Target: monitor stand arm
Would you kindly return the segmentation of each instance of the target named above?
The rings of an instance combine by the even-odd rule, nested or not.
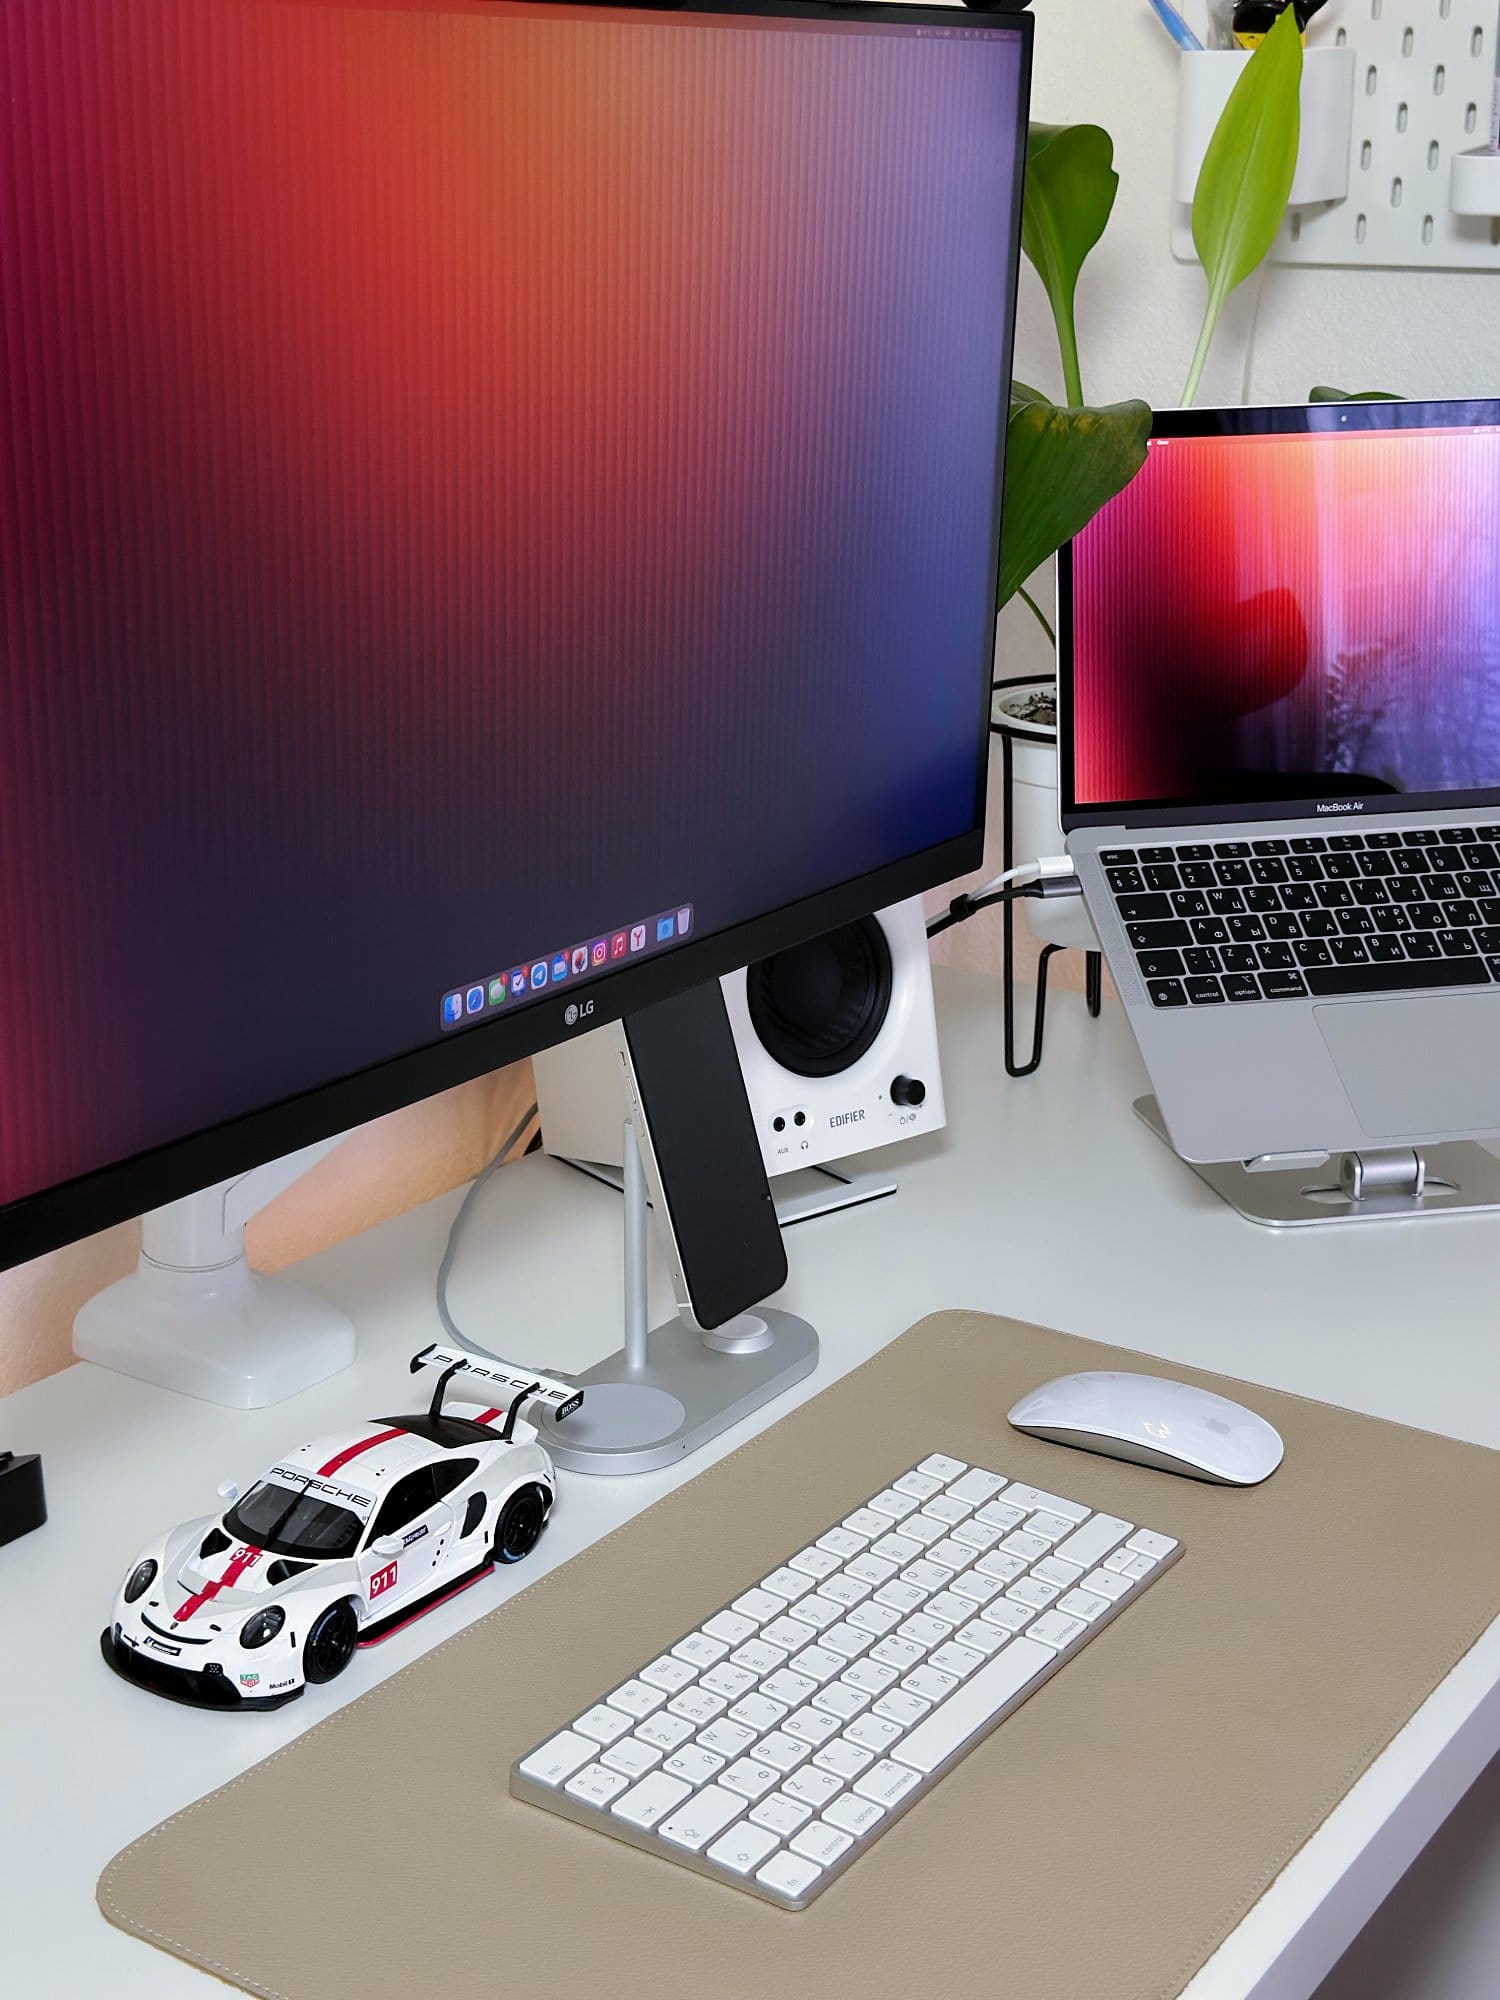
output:
[[[255,1272],[245,1257],[245,1225],[255,1213],[340,1143],[336,1136],[146,1214],[142,1220],[142,1246],[136,1270],[84,1304],[74,1321],[74,1352],[83,1360],[213,1403],[243,1410],[278,1403],[351,1364],[357,1343],[352,1322],[338,1307],[284,1278]]]
[[[645,1175],[632,1122],[624,1129],[624,1344],[620,1350],[576,1377],[585,1394],[582,1408],[559,1424],[545,1415],[539,1427],[549,1452],[560,1468],[582,1473],[632,1473],[673,1464],[812,1372],[818,1358],[818,1335],[804,1320],[770,1307],[741,1315],[706,1333],[682,1313],[652,1330],[649,1326],[647,1254],[648,1202]]]

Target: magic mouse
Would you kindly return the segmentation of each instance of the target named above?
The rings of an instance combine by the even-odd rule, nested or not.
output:
[[[1283,1440],[1270,1424],[1247,1409],[1213,1393],[1172,1380],[1138,1373],[1099,1371],[1059,1377],[1026,1394],[1007,1414],[1012,1427],[1040,1438],[1213,1483],[1246,1487],[1266,1480],[1282,1461]]]

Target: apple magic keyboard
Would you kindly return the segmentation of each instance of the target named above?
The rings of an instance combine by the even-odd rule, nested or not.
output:
[[[803,1909],[946,1774],[949,1769],[1154,1583],[1183,1551],[1178,1540],[937,1452],[898,1477],[664,1651],[558,1729],[511,1768],[514,1796],[790,1910]]]

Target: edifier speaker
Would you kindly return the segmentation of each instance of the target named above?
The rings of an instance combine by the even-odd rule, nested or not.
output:
[[[766,1170],[771,1179],[816,1169],[804,1182],[775,1190],[782,1223],[895,1191],[890,1177],[850,1163],[871,1150],[944,1127],[945,1115],[922,900],[913,899],[730,974],[721,982]],[[607,1027],[533,1057],[544,1148],[618,1184],[625,1108],[619,1077],[618,1031]]]

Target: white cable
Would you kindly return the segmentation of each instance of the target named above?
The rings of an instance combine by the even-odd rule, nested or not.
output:
[[[1024,886],[1037,881],[1071,876],[1075,871],[1071,856],[1062,855],[1044,857],[1014,867],[966,893],[965,900],[972,901],[985,897],[1007,886]]]

